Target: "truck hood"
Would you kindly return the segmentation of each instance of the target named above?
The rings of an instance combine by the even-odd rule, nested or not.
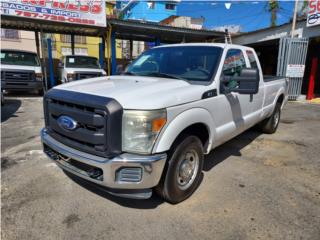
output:
[[[73,82],[57,86],[55,89],[59,89],[77,92],[112,98],[116,100],[126,109],[148,110],[165,108],[190,102],[200,100],[205,89],[205,86],[191,84],[185,81],[181,80],[152,77],[130,76],[111,76],[109,77],[101,77]]]
[[[37,73],[41,73],[41,67],[39,66],[31,66],[17,65],[13,65],[1,64],[1,70],[28,70],[35,71]]]

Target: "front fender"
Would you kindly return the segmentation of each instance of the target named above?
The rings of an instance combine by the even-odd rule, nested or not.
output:
[[[166,128],[162,130],[162,132],[158,138],[155,145],[153,149],[153,153],[165,152],[169,150],[175,140],[182,131],[193,124],[200,123],[204,124],[207,128],[209,135],[209,142],[206,150],[204,151],[207,153],[211,150],[212,140],[214,137],[215,129],[213,119],[209,112],[205,109],[201,108],[194,108],[185,111],[177,115],[174,119],[170,121]]]

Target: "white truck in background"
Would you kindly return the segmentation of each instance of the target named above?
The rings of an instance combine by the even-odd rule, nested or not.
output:
[[[106,76],[106,72],[102,69],[97,58],[88,56],[76,55],[67,55],[63,57],[62,57],[59,63],[58,67],[59,75],[59,79],[61,83],[65,83],[78,80],[81,80],[89,78],[93,78],[102,76]]]
[[[238,45],[207,43],[198,43],[161,46],[146,51],[131,64],[123,75],[97,78],[57,86],[48,92],[44,97],[45,127],[41,132],[44,152],[64,170],[88,181],[105,187],[106,191],[119,196],[135,198],[149,198],[154,190],[166,200],[172,203],[178,203],[189,197],[199,185],[205,154],[254,125],[258,125],[264,133],[275,133],[280,121],[280,112],[287,100],[288,82],[286,78],[263,76],[260,64],[254,49]]]
[[[40,60],[36,53],[27,51],[20,50],[6,49],[1,49],[0,57],[1,59],[1,86],[2,90],[11,91],[32,91],[36,92],[40,95],[44,94],[43,93],[43,78],[42,69],[40,64]]]

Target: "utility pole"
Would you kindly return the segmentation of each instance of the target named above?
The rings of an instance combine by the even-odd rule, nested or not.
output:
[[[294,34],[296,23],[297,12],[298,4],[298,0],[295,0],[295,4],[293,16],[292,28],[291,33],[291,38],[295,37],[294,36]]]

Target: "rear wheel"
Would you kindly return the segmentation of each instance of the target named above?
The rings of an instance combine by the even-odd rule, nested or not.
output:
[[[178,203],[188,198],[197,188],[200,182],[201,178],[201,173],[203,165],[203,159],[204,157],[202,144],[199,138],[195,136],[186,135],[180,138],[174,146],[171,152],[171,156],[167,164],[166,169],[161,180],[159,184],[155,189],[157,193],[167,201],[171,203]]]
[[[262,132],[270,134],[275,133],[277,129],[280,121],[281,113],[281,104],[279,103],[277,103],[275,107],[274,111],[270,117],[262,121],[259,125]]]

